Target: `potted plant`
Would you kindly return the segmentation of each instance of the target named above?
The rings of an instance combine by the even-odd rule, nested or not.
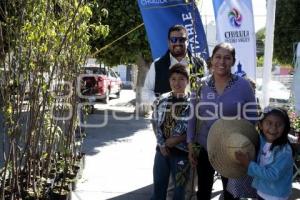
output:
[[[54,186],[52,190],[50,191],[50,195],[49,195],[51,200],[69,200],[71,195],[70,192],[70,188],[69,183],[58,183],[58,185]]]
[[[289,111],[289,115],[291,123],[291,133],[296,136],[299,137],[300,135],[300,116],[298,115],[297,114],[294,109],[292,109]]]

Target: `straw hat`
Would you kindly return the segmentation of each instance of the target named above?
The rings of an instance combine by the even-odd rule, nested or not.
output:
[[[229,178],[237,178],[245,176],[247,172],[247,170],[239,164],[235,157],[235,152],[239,150],[243,152],[249,152],[251,159],[255,159],[255,150],[258,144],[259,139],[258,134],[255,128],[251,123],[244,119],[240,120],[230,120],[218,119],[212,126],[209,132],[208,137],[207,147],[209,159],[211,164],[217,172],[218,172],[223,176]]]

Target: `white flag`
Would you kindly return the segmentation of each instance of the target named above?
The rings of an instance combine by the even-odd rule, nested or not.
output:
[[[217,37],[218,42],[226,42],[230,43],[235,47],[236,51],[236,60],[235,67],[233,67],[233,73],[237,74],[241,76],[247,75],[249,77],[255,80],[256,76],[256,43],[254,23],[252,8],[252,4],[251,0],[213,0],[215,16],[216,19]]]
[[[295,109],[298,116],[300,116],[300,84],[300,41],[297,45],[295,57],[295,72],[293,78],[293,89],[295,100]]]

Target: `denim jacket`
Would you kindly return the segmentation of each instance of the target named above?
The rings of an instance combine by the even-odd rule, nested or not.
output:
[[[157,132],[156,136],[157,140],[157,144],[160,146],[164,146],[165,144],[165,138],[161,128],[165,120],[166,112],[168,112],[168,106],[172,104],[172,92],[162,94],[158,102],[154,111],[154,120],[156,121],[157,127]],[[187,126],[187,118],[189,114],[189,109],[190,95],[187,95],[182,102],[184,105],[183,111],[182,111],[177,119],[175,119],[175,127],[172,128],[171,132],[171,136],[180,136],[184,134],[186,134]],[[186,142],[182,142],[174,146],[177,148],[184,151],[187,151],[187,144]]]
[[[248,168],[248,175],[252,176],[253,178],[252,186],[263,193],[278,197],[287,197],[291,194],[292,188],[293,163],[293,159],[291,146],[288,144],[281,146],[275,146],[271,152],[271,155],[268,162],[265,166],[261,166],[258,164],[260,161],[260,157],[262,153],[262,150],[266,142],[265,138],[260,135],[260,148],[256,162],[251,161],[251,162]]]

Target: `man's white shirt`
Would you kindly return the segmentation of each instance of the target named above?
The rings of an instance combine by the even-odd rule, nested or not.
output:
[[[155,66],[155,62],[161,58],[157,58],[151,65],[149,70],[146,76],[143,89],[142,88],[142,93],[141,98],[142,96],[142,102],[145,104],[151,104],[152,106],[153,102],[158,98],[155,95],[154,89],[155,87],[155,73],[156,75]],[[169,69],[173,67],[172,66],[178,63],[180,63],[188,67],[188,57],[186,57],[179,62],[177,59],[170,54],[170,64]],[[170,77],[165,77],[168,78]]]

